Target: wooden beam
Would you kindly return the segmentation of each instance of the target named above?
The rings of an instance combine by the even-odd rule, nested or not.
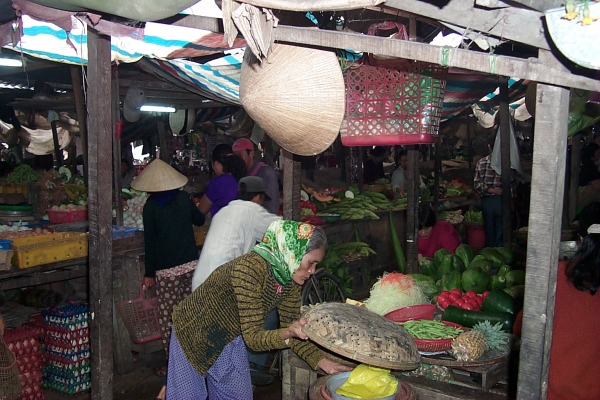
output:
[[[171,25],[191,28],[205,30],[217,33],[223,33],[222,19],[218,18],[188,15],[181,18],[175,21],[171,22],[170,26]]]
[[[163,121],[158,121],[157,126],[159,141],[160,155],[160,159],[165,162],[168,163],[169,153],[168,148],[167,137],[164,124]]]
[[[364,8],[369,6],[373,6],[385,2],[385,0],[329,0],[325,1],[305,0],[239,0],[239,2],[249,4],[257,7],[291,11],[345,11]]]
[[[600,81],[570,73],[561,72],[542,63],[535,59],[526,60],[514,57],[492,55],[462,49],[450,48],[444,48],[427,44],[345,32],[296,27],[280,25],[273,31],[276,41],[340,49],[351,49],[359,51],[417,60],[439,64],[444,60],[446,65],[459,68],[486,73],[520,78],[560,86],[571,87],[593,91],[600,91]]]
[[[550,45],[544,35],[542,20],[542,13],[535,11],[513,7],[500,9],[493,9],[477,8],[473,6],[473,0],[449,0],[443,7],[439,7],[432,2],[416,0],[386,0],[385,6],[424,16],[433,19],[446,22],[496,37],[510,40],[529,45],[537,48],[550,49]],[[541,2],[546,0],[538,0]]]
[[[286,150],[282,149],[284,158],[283,161],[283,218],[287,220],[291,220],[300,221],[300,201],[301,179],[301,166],[299,161],[295,160],[294,154]]]
[[[116,221],[117,225],[122,226],[123,224],[123,202],[121,194],[122,190],[121,177],[121,132],[117,130],[117,124],[120,119],[121,121],[121,112],[119,102],[119,72],[117,67],[112,69],[112,93],[111,97],[112,115],[112,126],[115,127],[112,137],[112,146],[113,152],[112,156],[113,186],[115,195]]]
[[[71,66],[70,68],[72,84],[72,88],[75,101],[77,118],[79,125],[79,135],[82,148],[81,149],[83,156],[84,163],[83,168],[83,175],[87,180],[88,157],[87,134],[87,113],[80,71],[79,66]]]
[[[572,142],[571,144],[569,182],[568,211],[568,222],[569,224],[573,222],[576,216],[579,180],[579,176],[581,151],[581,134],[576,134],[571,138]]]
[[[523,5],[532,9],[542,11],[546,11],[551,9],[560,7],[565,4],[565,0],[511,0],[511,3],[515,3]]]
[[[56,121],[52,121],[51,124],[52,135],[53,139],[54,155],[54,168],[58,168],[63,165],[62,164],[63,162],[62,151],[60,148],[58,137]]]
[[[501,167],[502,189],[501,203],[502,211],[502,226],[503,232],[502,234],[504,247],[511,248],[512,221],[511,203],[512,199],[511,196],[512,192],[511,187],[512,174],[511,169],[511,152],[510,147],[511,137],[508,90],[508,77],[499,77],[499,101],[501,152]]]
[[[517,400],[545,399],[548,385],[548,368],[552,335],[556,281],[561,225],[566,157],[567,129],[569,94],[569,89],[538,84],[536,96],[535,128],[531,190],[531,203],[529,216],[526,269],[526,283],[517,395]]]
[[[420,178],[419,173],[419,151],[417,145],[409,145],[407,148],[407,209],[406,232],[406,249],[407,269],[406,273],[419,273],[418,256],[418,219],[419,197]]]
[[[89,275],[90,305],[91,369],[92,380],[91,396],[92,400],[113,399],[113,354],[112,343],[113,339],[112,272],[112,192],[111,187],[112,173],[112,135],[113,131],[111,111],[111,66],[110,37],[100,35],[93,28],[88,28],[88,49],[89,53],[88,76],[89,135],[88,139],[89,157],[88,201],[89,213]]]

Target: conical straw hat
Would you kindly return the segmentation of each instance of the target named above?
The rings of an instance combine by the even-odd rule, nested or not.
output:
[[[152,192],[157,192],[175,189],[182,187],[188,182],[188,178],[160,159],[155,159],[143,170],[141,174],[134,179],[131,183],[131,188],[139,191]]]
[[[243,107],[256,123],[260,125],[272,139],[285,149],[298,155],[314,155],[322,152],[332,144],[339,132],[345,109],[345,89],[343,76],[335,53],[328,51],[274,43],[273,49],[268,58],[259,63],[250,50],[246,50],[241,72],[239,93]]]

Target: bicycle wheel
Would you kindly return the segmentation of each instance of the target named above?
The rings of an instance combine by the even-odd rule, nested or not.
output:
[[[318,270],[304,285],[302,292],[302,305],[308,305],[326,302],[345,302],[346,298],[344,291],[340,282],[335,276],[323,270]]]

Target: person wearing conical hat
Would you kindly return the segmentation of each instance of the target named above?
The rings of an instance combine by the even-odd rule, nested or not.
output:
[[[144,206],[143,214],[145,249],[145,274],[143,283],[146,290],[155,285],[159,307],[159,321],[161,326],[163,345],[168,356],[168,348],[172,309],[191,292],[191,282],[198,258],[198,254],[192,225],[200,226],[204,224],[205,218],[187,193],[181,189],[189,179],[160,159],[155,159],[130,183],[134,190],[149,192],[149,196]],[[164,374],[166,367],[157,371]]]

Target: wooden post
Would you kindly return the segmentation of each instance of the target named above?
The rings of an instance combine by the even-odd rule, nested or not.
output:
[[[87,180],[88,157],[87,134],[87,114],[85,104],[85,99],[81,79],[81,75],[78,66],[70,66],[73,93],[76,107],[76,112],[79,125],[79,132],[84,163],[83,168],[83,175]],[[75,153],[73,157],[77,157]]]
[[[433,206],[436,213],[439,212],[439,208],[440,182],[442,169],[441,160],[441,139],[442,138],[438,137],[434,145],[434,192],[433,194],[434,198],[434,202]]]
[[[63,162],[62,151],[60,148],[58,137],[57,129],[56,125],[56,121],[52,121],[51,124],[52,134],[53,138],[54,154],[54,166],[57,168],[61,166],[62,166]]]
[[[360,193],[363,193],[363,160],[364,154],[363,147],[359,146],[358,148],[357,165],[358,185]]]
[[[121,193],[122,192],[121,179],[121,147],[120,132],[117,131],[117,123],[120,119],[119,94],[119,74],[116,65],[112,70],[112,96],[111,100],[112,106],[112,125],[113,129],[112,140],[113,158],[112,156],[113,174],[113,180],[115,196],[116,222],[118,226],[123,226],[123,209]]]
[[[168,163],[169,154],[167,141],[166,138],[166,133],[163,121],[159,121],[157,124],[158,136],[159,136],[160,158],[161,160]]]
[[[548,385],[548,374],[552,333],[559,245],[560,239],[566,157],[567,127],[569,95],[568,89],[538,83],[536,96],[535,131],[531,191],[531,204],[529,217],[526,270],[526,284],[517,397],[518,400],[545,399]]]
[[[418,260],[418,249],[417,245],[418,233],[418,218],[419,196],[419,188],[420,184],[418,162],[419,164],[419,151],[417,145],[411,145],[407,147],[408,178],[407,176],[407,210],[406,233],[406,245],[407,273],[419,273]]]
[[[301,169],[300,162],[294,159],[294,154],[286,150],[282,149],[284,157],[283,168],[283,218],[286,220],[291,220],[300,221],[300,201],[301,179]]]
[[[111,109],[111,62],[110,37],[101,35],[93,29],[88,28],[88,40],[89,62],[88,66],[89,98],[89,136],[88,140],[89,160],[88,200],[89,214],[89,266],[91,361],[91,374],[92,378],[91,399],[112,399],[113,395],[113,317],[112,296],[113,292],[112,277],[112,214],[111,210],[112,150],[112,124]]]
[[[508,77],[499,77],[499,103],[501,150],[501,167],[502,189],[502,209],[503,243],[504,247],[510,248],[512,231],[511,203],[512,199],[511,182],[512,175],[511,171],[510,154],[510,142],[511,138],[510,127],[510,119],[508,97]]]
[[[579,179],[580,160],[581,144],[581,135],[577,134],[572,137],[570,164],[570,171],[568,205],[568,222],[572,223],[576,216]]]

